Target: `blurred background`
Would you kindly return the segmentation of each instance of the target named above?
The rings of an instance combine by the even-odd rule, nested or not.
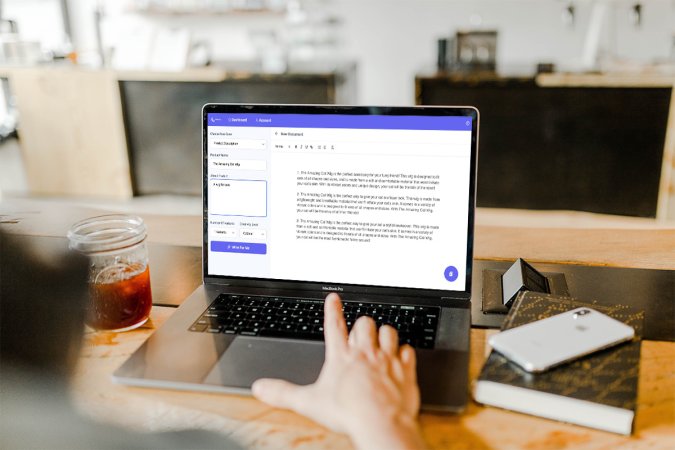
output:
[[[578,211],[675,221],[675,115],[672,98],[675,75],[675,0],[29,0],[1,0],[0,9],[0,194],[5,198],[58,198],[113,207],[135,205],[200,215],[201,171],[200,108],[206,102],[329,103],[372,105],[474,105],[481,111],[478,207]]]

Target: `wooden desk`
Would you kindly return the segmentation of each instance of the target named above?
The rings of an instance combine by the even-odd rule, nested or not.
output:
[[[74,384],[74,397],[80,411],[99,420],[151,431],[197,427],[229,435],[252,448],[270,449],[291,448],[350,448],[349,442],[344,436],[333,433],[296,414],[271,408],[251,398],[236,396],[126,387],[113,384],[109,376],[146,338],[172,314],[174,308],[154,307],[151,315],[152,323],[136,331],[120,334],[101,332],[88,332]],[[421,422],[424,435],[431,448],[479,449],[484,448],[561,448],[566,446],[600,448],[667,448],[675,443],[675,343],[643,341],[641,362],[638,409],[634,436],[625,437],[496,409],[483,407],[471,402],[463,415],[421,414]],[[472,329],[471,337],[470,379],[476,379],[488,352],[486,341],[489,331]]]
[[[229,435],[250,447],[262,449],[297,448],[351,448],[348,440],[290,412],[273,409],[251,398],[225,395],[126,387],[112,384],[110,374],[158,327],[174,312],[173,308],[154,306],[149,324],[140,329],[122,334],[88,332],[73,386],[73,395],[78,408],[85,414],[103,421],[150,431],[190,428],[207,429]],[[422,414],[420,419],[426,440],[432,448],[578,448],[675,448],[675,343],[644,341],[642,349],[637,417],[633,436],[625,437],[492,408],[486,408],[471,402],[463,415]],[[546,262],[562,261],[588,264],[665,269],[675,269],[675,230],[658,222],[641,219],[622,220],[579,213],[543,213],[488,210],[478,210],[475,255],[482,258],[510,259],[520,256]],[[63,236],[70,223],[99,211],[81,208],[65,208],[61,205],[22,201],[0,203],[0,222],[7,222],[2,229],[18,234]],[[144,216],[150,228],[149,241],[188,245],[200,245],[201,217]],[[470,379],[475,379],[487,355],[486,339],[490,331],[473,329],[471,333]]]
[[[286,448],[350,448],[349,441],[343,436],[331,432],[295,414],[267,407],[254,399],[229,395],[196,393],[127,387],[111,384],[110,374],[159,326],[172,314],[172,308],[155,307],[151,315],[152,323],[137,331],[121,334],[88,332],[74,387],[76,403],[82,411],[99,419],[152,431],[189,427],[204,428],[224,433],[253,448],[271,449]],[[561,448],[566,446],[600,448],[666,448],[675,444],[675,343],[644,341],[642,348],[638,409],[634,436],[625,437],[482,406],[471,402],[463,415],[421,414],[421,422],[424,435],[431,448]],[[488,352],[486,338],[492,331],[473,329],[471,335],[470,379],[476,379]],[[588,230],[578,230],[578,235],[591,239],[597,238]],[[486,230],[486,235],[493,233],[500,235],[496,230]],[[665,264],[672,268],[672,261]]]

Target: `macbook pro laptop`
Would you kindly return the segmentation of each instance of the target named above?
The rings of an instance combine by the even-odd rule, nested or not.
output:
[[[211,104],[203,106],[203,283],[172,315],[114,374],[114,381],[129,385],[249,394],[252,382],[261,377],[281,378],[304,385],[315,381],[324,360],[323,329],[323,300],[330,291],[341,294],[348,328],[362,315],[371,316],[378,325],[389,324],[398,330],[400,341],[416,347],[422,403],[425,409],[460,411],[467,402],[472,261],[478,128],[478,110],[468,107],[377,107]]]

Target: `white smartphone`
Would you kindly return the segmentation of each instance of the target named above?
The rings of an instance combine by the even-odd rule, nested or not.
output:
[[[491,346],[500,353],[529,372],[541,372],[555,366],[594,352],[632,339],[635,333],[633,328],[593,309],[584,306],[576,309],[534,322],[504,331],[490,337],[488,341]]]

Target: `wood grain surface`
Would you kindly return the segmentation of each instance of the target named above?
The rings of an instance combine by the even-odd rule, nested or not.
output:
[[[80,411],[94,419],[147,431],[158,431],[191,428],[205,429],[228,435],[250,448],[261,449],[333,449],[352,448],[346,436],[331,432],[307,419],[290,412],[271,408],[249,397],[221,394],[214,394],[127,387],[113,384],[110,375],[143,341],[173,313],[173,308],[154,306],[149,323],[137,330],[125,333],[98,332],[88,331],[73,385],[73,396]],[[527,449],[560,448],[672,448],[675,438],[675,343],[644,341],[642,347],[637,415],[634,436],[626,437],[497,409],[483,407],[471,401],[463,414],[453,415],[422,413],[420,419],[426,441],[432,449],[522,448]],[[475,380],[489,351],[486,341],[492,331],[472,329],[471,337],[470,380]]]

